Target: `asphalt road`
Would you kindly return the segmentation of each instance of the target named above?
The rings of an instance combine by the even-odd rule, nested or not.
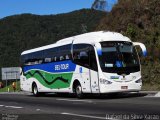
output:
[[[117,119],[146,120],[160,120],[160,98],[158,97],[147,97],[146,94],[123,94],[115,96],[114,95],[96,96],[88,96],[87,95],[85,99],[78,99],[73,96],[67,95],[58,95],[52,94],[44,96],[39,97],[35,97],[31,95],[23,94],[0,94],[0,120],[31,120],[29,119],[38,120],[80,120],[113,119]]]

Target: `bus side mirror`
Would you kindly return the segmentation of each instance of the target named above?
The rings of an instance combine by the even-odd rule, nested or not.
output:
[[[95,45],[98,55],[101,56],[102,54],[102,48],[100,43],[96,43]]]
[[[144,57],[148,56],[147,55],[147,50],[144,44],[142,43],[137,42],[133,42],[134,46],[140,46],[141,49]]]

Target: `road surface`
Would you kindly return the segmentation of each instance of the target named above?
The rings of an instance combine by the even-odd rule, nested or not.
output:
[[[0,94],[0,120],[10,120],[8,119],[16,120],[42,120],[76,120],[80,120],[113,119],[117,119],[146,120],[148,119],[153,120],[160,120],[160,98],[158,97],[147,97],[146,94],[124,94],[113,96],[115,95],[95,96],[88,96],[87,95],[85,99],[78,99],[73,96],[67,95],[60,95],[52,94],[44,96],[39,97],[35,97],[29,94]]]

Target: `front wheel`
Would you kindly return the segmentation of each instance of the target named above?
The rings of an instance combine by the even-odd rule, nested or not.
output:
[[[82,90],[82,88],[80,84],[78,84],[77,86],[76,84],[75,90],[76,96],[79,98],[83,98],[84,96]]]

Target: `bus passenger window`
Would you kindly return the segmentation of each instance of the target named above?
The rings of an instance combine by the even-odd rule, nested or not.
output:
[[[54,61],[57,61],[57,57],[54,57]]]
[[[48,63],[46,62],[51,62],[51,58],[45,58],[45,62]]]
[[[62,56],[60,56],[60,61],[64,60],[64,57]]]
[[[65,58],[67,61],[69,59],[69,55],[66,55]]]
[[[39,64],[42,64],[43,60],[39,60]]]
[[[89,49],[90,45],[86,44],[75,44],[77,45],[73,45],[73,59],[75,63],[85,67],[89,67]]]

